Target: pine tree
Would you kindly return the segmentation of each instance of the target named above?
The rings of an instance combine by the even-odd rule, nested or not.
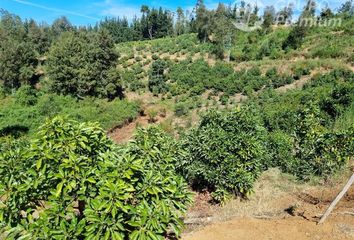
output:
[[[342,4],[343,5],[339,8],[338,13],[341,14],[346,15],[348,17],[352,17],[354,14],[354,9],[353,0],[349,0]]]
[[[290,24],[292,20],[293,12],[293,5],[289,4],[291,5],[289,5],[285,7],[276,14],[275,20],[275,24],[280,25]]]
[[[35,50],[41,55],[45,53],[48,49],[51,43],[50,40],[49,31],[49,27],[44,25],[40,26],[32,19],[29,20],[29,21],[25,23],[27,35],[28,40],[35,46]]]
[[[115,63],[118,56],[114,49],[114,43],[107,30],[102,29],[95,33],[66,31],[49,50],[48,57],[46,64],[47,73],[50,81],[50,87],[53,92],[64,94],[69,94],[79,98],[86,96],[106,97],[111,98],[122,95],[122,91],[119,74],[115,68]]]
[[[333,17],[334,15],[332,11],[327,4],[321,11],[320,16],[321,19],[327,19]]]
[[[62,16],[54,21],[52,25],[52,36],[55,40],[57,38],[64,32],[70,31],[74,29],[73,25],[70,22],[65,16]]]

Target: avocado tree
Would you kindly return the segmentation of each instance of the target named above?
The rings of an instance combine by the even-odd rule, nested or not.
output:
[[[0,235],[9,239],[85,239],[163,239],[169,233],[179,234],[182,227],[181,219],[191,198],[187,185],[183,178],[177,175],[174,166],[174,146],[159,130],[150,130],[139,135],[136,141],[124,148],[115,146],[97,124],[77,122],[57,117],[44,124],[40,129],[36,138],[28,144],[1,146],[0,161],[0,176],[2,180],[0,184]]]

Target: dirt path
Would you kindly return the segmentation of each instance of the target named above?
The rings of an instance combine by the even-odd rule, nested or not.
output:
[[[149,123],[148,117],[146,116],[139,116],[138,118],[128,124],[116,129],[112,130],[108,135],[114,142],[119,143],[127,143],[132,137],[137,127],[143,127],[148,125]]]
[[[243,240],[300,240],[317,240],[334,239],[338,240],[345,239],[354,239],[354,216],[340,216],[330,220],[322,225],[316,225],[316,223],[299,218],[288,218],[276,220],[266,220],[247,218],[234,219],[234,220],[209,226],[202,230],[185,237],[182,239],[189,240],[228,240],[232,239]]]
[[[298,89],[302,88],[310,79],[311,81],[311,79],[313,75],[309,76],[302,77],[301,79],[300,79],[293,82],[293,83],[282,86],[276,89],[277,92],[283,93],[289,90]]]

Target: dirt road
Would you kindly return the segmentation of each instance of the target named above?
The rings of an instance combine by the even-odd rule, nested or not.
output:
[[[299,218],[288,218],[276,220],[255,219],[249,218],[241,218],[226,222],[210,225],[199,231],[188,234],[182,238],[185,240],[228,240],[232,239],[243,240],[310,240],[331,240],[354,239],[354,216],[339,216],[334,218],[329,219],[329,221],[322,225],[318,225],[314,222]]]

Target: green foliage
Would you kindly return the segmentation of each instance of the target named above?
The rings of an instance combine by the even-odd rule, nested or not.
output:
[[[165,93],[167,92],[168,88],[166,81],[165,71],[167,67],[167,62],[163,60],[159,59],[153,62],[151,67],[148,85],[150,91],[154,93],[154,94]]]
[[[315,16],[314,18],[315,12],[316,2],[312,0],[308,0],[305,6],[303,11],[299,17],[299,18],[296,24],[292,29],[287,38],[284,42],[283,45],[283,49],[297,49],[301,46],[304,41],[305,36],[307,35],[312,26],[312,22],[316,21]]]
[[[117,59],[117,54],[114,49],[114,45],[109,35],[104,30],[97,33],[76,32],[67,32],[61,35],[58,41],[50,49],[46,65],[48,76],[50,80],[50,87],[53,92],[64,94],[69,94],[78,97],[93,96],[113,98],[122,95],[122,91],[119,74],[114,66]]]
[[[1,166],[0,177],[5,180],[0,183],[1,200],[0,217],[2,230],[8,239],[34,239],[99,239],[103,237],[107,239],[163,239],[169,231],[178,236],[181,231],[182,223],[180,219],[191,200],[190,193],[185,182],[180,176],[176,175],[174,155],[175,151],[173,141],[157,129],[151,129],[138,133],[136,142],[132,143],[125,149],[117,148],[107,137],[104,131],[96,124],[82,123],[60,118],[54,118],[43,125],[40,129],[36,138],[32,140],[29,147],[11,146],[2,151],[0,161]]]
[[[328,176],[341,169],[342,169],[349,160],[350,154],[348,151],[348,144],[351,144],[350,140],[351,136],[344,132],[337,132],[326,129],[320,124],[319,114],[319,110],[311,106],[299,111],[295,134],[295,139],[296,143],[294,147],[295,151],[296,161],[295,166],[289,171],[301,179],[306,179],[310,176]]]
[[[49,117],[53,117],[58,114],[69,115],[73,118],[80,121],[92,121],[99,122],[104,129],[108,130],[121,125],[125,122],[135,118],[138,114],[140,108],[137,103],[129,102],[125,100],[116,99],[112,101],[86,98],[86,99],[78,101],[72,97],[68,96],[60,96],[52,94],[39,95],[36,99],[32,94],[30,98],[20,98],[27,104],[29,100],[33,99],[32,103],[37,103],[32,105],[25,105],[16,97],[15,99],[7,98],[3,100],[4,105],[0,107],[0,135],[13,135],[17,136],[23,133],[33,134],[40,125]]]
[[[29,85],[23,85],[18,89],[16,93],[15,98],[16,103],[22,105],[26,106],[31,105],[35,105],[37,101],[37,97],[36,90],[34,89]]]
[[[18,88],[23,84],[30,84],[34,80],[35,74],[35,68],[37,65],[36,52],[34,51],[34,47],[26,38],[25,29],[19,17],[10,14],[6,12],[1,12],[0,27],[0,77],[6,90],[14,90]]]
[[[265,144],[266,132],[261,122],[256,113],[247,107],[227,113],[219,113],[214,111],[210,112],[203,117],[201,123],[184,137],[182,149],[187,151],[187,155],[182,157],[179,169],[194,185],[202,188],[206,187],[213,191],[216,191],[217,200],[221,199],[220,193],[226,193],[248,195],[251,191],[254,183],[261,171],[261,164],[265,153]]]
[[[188,113],[188,109],[185,103],[177,103],[175,106],[175,114],[178,118],[179,117],[186,115]]]
[[[315,76],[303,89],[281,95],[262,96],[258,101],[263,110],[263,116],[265,124],[269,131],[268,145],[269,153],[269,158],[265,163],[265,167],[274,166],[278,166],[285,172],[295,175],[298,179],[307,180],[313,176],[326,177],[342,169],[348,162],[349,158],[353,156],[352,135],[354,131],[350,127],[353,123],[352,107],[354,94],[353,89],[352,72],[343,70],[336,70],[326,74]],[[337,128],[332,128],[335,123]]]
[[[280,167],[283,172],[291,172],[292,169],[294,169],[295,158],[293,152],[294,142],[294,138],[287,134],[281,131],[277,130],[269,133],[267,144],[267,148],[269,152],[269,157],[264,163],[264,168],[275,167]]]
[[[302,44],[307,33],[307,28],[301,25],[295,25],[292,30],[289,34],[283,45],[283,49],[287,50],[290,49],[298,49]]]
[[[145,86],[143,82],[137,77],[137,72],[132,70],[127,70],[121,73],[121,77],[122,83],[125,88],[127,88],[132,91],[137,91],[141,89],[145,88]]]
[[[176,95],[184,93],[188,91],[200,94],[206,90],[211,89],[225,93],[226,95],[232,95],[239,93],[249,94],[255,91],[257,91],[265,87],[270,87],[277,88],[284,85],[292,83],[295,79],[295,76],[280,74],[274,69],[263,75],[259,68],[255,66],[247,70],[234,71],[234,70],[230,64],[217,62],[212,68],[203,60],[198,60],[191,63],[187,61],[183,61],[177,64],[172,65],[168,72],[168,76],[172,83],[176,83],[171,88],[172,94]]]

